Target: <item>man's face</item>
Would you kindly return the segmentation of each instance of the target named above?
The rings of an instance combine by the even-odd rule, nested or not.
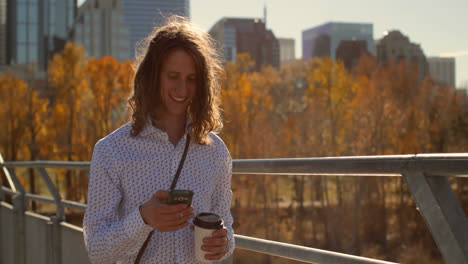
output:
[[[161,109],[162,113],[162,119],[170,116],[179,117],[185,117],[187,112],[187,108],[195,95],[196,87],[196,73],[195,62],[190,54],[183,50],[179,49],[171,52],[164,60],[161,69],[159,81],[161,97],[163,105]]]

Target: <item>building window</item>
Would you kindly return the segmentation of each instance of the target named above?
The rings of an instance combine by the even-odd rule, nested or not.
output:
[[[232,61],[232,47],[226,47],[226,61]]]
[[[37,44],[33,44],[28,46],[29,52],[28,62],[32,62],[33,61],[38,62],[38,61]]]
[[[37,26],[38,25],[30,24],[28,28],[28,34],[29,36],[28,41],[31,42],[37,42],[38,37],[37,30]]]
[[[17,24],[17,41],[20,42],[26,42],[27,35],[26,28],[26,24],[21,23],[23,24]]]
[[[20,23],[26,23],[27,11],[27,5],[25,4],[18,3],[17,8],[17,22]]]
[[[26,47],[27,47],[25,43],[20,43],[18,44],[17,53],[17,63],[22,64],[26,63],[27,50]]]
[[[30,4],[28,7],[28,19],[29,21],[34,23],[37,22],[38,16],[37,4]]]

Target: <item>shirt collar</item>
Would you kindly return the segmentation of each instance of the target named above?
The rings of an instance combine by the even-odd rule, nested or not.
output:
[[[155,133],[164,133],[166,132],[162,131],[154,126],[153,125],[151,119],[149,115],[147,115],[146,121],[145,125],[143,129],[140,133],[140,136],[144,137]],[[185,137],[189,130],[189,128],[192,124],[192,122],[191,118],[187,115],[186,122],[186,124],[184,136]]]

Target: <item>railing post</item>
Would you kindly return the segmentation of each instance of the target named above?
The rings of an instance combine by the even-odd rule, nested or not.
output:
[[[14,225],[16,237],[15,238],[15,254],[14,258],[16,264],[24,264],[25,262],[26,249],[25,238],[25,217],[24,213],[27,209],[27,204],[25,196],[25,190],[23,186],[22,186],[13,169],[6,168],[7,177],[8,177],[12,180],[14,185],[19,192],[19,194],[15,195],[12,200],[13,208],[14,213],[15,217]]]
[[[48,257],[47,262],[53,264],[61,264],[62,262],[62,251],[61,228],[61,224],[60,226],[61,221],[56,218],[58,217],[51,217],[49,222],[48,220],[47,224],[48,230],[47,235],[48,247],[47,245],[48,250],[48,254],[47,255]]]
[[[61,227],[60,223],[65,220],[65,216],[64,207],[62,204],[62,198],[58,190],[58,189],[52,181],[44,167],[36,168],[39,174],[46,185],[49,191],[54,198],[56,205],[56,216],[50,218],[51,220],[47,222],[48,230],[49,251],[48,257],[51,259],[48,259],[48,263],[61,264],[62,260],[62,248]]]
[[[12,201],[13,205],[13,210],[15,218],[14,225],[16,237],[15,235],[15,256],[14,254],[15,263],[20,264],[25,264],[25,257],[26,253],[25,246],[26,246],[25,241],[25,219],[24,210],[25,212],[24,203],[24,194],[18,194],[13,197]]]
[[[41,167],[36,169],[46,185],[49,191],[54,198],[56,205],[56,217],[58,221],[64,221],[65,217],[64,208],[62,204],[62,198],[58,190],[50,178],[45,168]]]
[[[446,177],[438,176],[428,176],[419,171],[412,171],[401,174],[403,177],[420,212],[424,218],[437,245],[447,264],[451,264],[468,263],[468,221]]]

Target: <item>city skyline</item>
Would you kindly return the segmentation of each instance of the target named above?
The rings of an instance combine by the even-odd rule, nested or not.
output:
[[[334,0],[327,1],[305,0],[282,1],[278,0],[241,0],[235,1],[195,0],[190,3],[191,20],[207,32],[220,19],[224,17],[232,17],[263,18],[265,3],[267,8],[267,28],[272,30],[277,38],[294,38],[296,42],[296,58],[302,58],[302,31],[329,22],[343,22],[372,23],[374,27],[374,40],[382,39],[385,31],[394,30],[399,30],[413,42],[421,45],[426,57],[441,56],[454,56],[456,60],[456,86],[468,86],[468,34],[466,33],[468,2],[463,0],[431,1],[416,0],[412,1],[395,0],[390,3],[367,0],[362,0],[358,3],[354,2]],[[81,4],[85,0],[81,0],[77,2]]]

